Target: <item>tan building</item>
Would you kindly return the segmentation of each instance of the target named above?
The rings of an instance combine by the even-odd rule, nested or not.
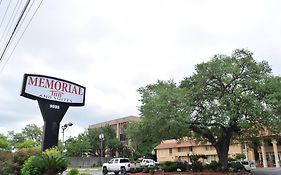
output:
[[[190,161],[190,155],[203,154],[207,156],[207,160],[204,160],[205,163],[209,163],[214,160],[218,162],[218,157],[215,149],[210,143],[200,144],[195,142],[191,140],[179,141],[172,139],[173,140],[168,140],[162,141],[159,145],[155,147],[157,155],[157,158],[159,162],[170,161],[174,161],[178,159],[179,158],[182,160]],[[229,156],[233,156],[237,153],[245,153],[243,147],[243,146],[245,146],[240,143],[236,143],[236,144],[231,145],[229,149]],[[253,151],[249,150],[248,151],[247,155],[249,160],[253,160],[254,156]]]
[[[139,121],[143,118],[135,116],[128,116],[126,117],[120,118],[104,122],[96,124],[90,125],[89,128],[100,128],[109,125],[114,129],[116,133],[116,137],[121,141],[128,143],[128,139],[127,141],[125,130],[126,126],[129,122],[134,122]]]
[[[195,142],[191,140],[179,141],[174,139],[170,140],[165,140],[155,147],[156,152],[158,161],[161,162],[170,161],[174,161],[180,158],[182,160],[190,161],[189,155],[202,154],[207,156],[207,160],[202,160],[206,163],[209,163],[214,160],[218,161],[218,157],[215,148],[209,143],[201,144]],[[279,163],[281,154],[281,149],[277,145],[277,140],[267,138],[263,140],[261,145],[258,149],[256,155],[254,150],[246,143],[240,143],[238,142],[230,145],[229,152],[229,157],[231,157],[238,153],[242,153],[246,155],[246,160],[251,160],[264,167],[273,166],[280,167]]]

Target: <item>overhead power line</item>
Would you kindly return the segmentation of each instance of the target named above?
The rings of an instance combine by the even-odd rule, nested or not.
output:
[[[0,37],[1,35],[0,42],[0,72],[2,72],[5,66],[15,50],[17,46],[27,29],[34,17],[41,5],[43,1],[44,0],[26,0],[25,4],[23,6],[21,5],[24,0],[18,0],[16,4],[15,3],[11,3],[11,0],[10,1],[8,5],[8,2],[4,3],[0,0],[0,6],[2,4],[1,8],[5,8],[5,14],[2,10],[2,15],[0,9],[0,19],[3,14],[3,16],[1,21],[0,30]],[[5,62],[3,66],[1,64],[5,58]],[[2,24],[4,25],[3,29],[1,29]],[[13,9],[9,10],[11,5]],[[36,4],[37,5],[33,8],[34,4]],[[28,14],[31,12],[32,10],[32,14]],[[15,23],[15,21],[16,17],[17,19]],[[8,18],[5,16],[9,16]],[[19,13],[17,12],[22,11]]]
[[[25,28],[23,32],[16,43],[10,54],[7,58],[3,66],[0,71],[0,73],[1,73],[9,60],[16,48],[20,41],[27,29],[34,17],[41,5],[43,1],[44,0],[41,0],[38,6],[32,16],[28,22],[28,23]]]
[[[5,11],[5,13],[2,19],[0,24],[0,28],[1,28],[4,20],[6,16],[6,15],[11,3],[11,0],[10,0],[8,5]]]

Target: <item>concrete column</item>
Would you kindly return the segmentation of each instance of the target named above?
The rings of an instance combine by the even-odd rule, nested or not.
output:
[[[116,136],[120,141],[120,123],[117,123],[117,127]]]
[[[261,152],[257,153],[259,154],[259,163],[261,163],[262,159]]]
[[[248,156],[248,152],[247,143],[245,141],[244,145],[245,151],[246,160],[249,160]]]
[[[262,156],[263,163],[263,167],[268,167],[266,156],[265,147],[264,141],[262,139],[262,144],[261,148]]]
[[[275,160],[276,167],[280,167],[279,158],[278,154],[277,141],[274,139],[272,139],[273,148]]]

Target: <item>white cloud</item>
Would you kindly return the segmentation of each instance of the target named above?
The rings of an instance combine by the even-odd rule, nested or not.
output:
[[[278,59],[281,55],[279,48],[281,44],[281,23],[279,19],[280,13],[278,6],[280,1],[212,1],[208,0],[196,1],[165,1],[161,0],[151,1],[100,1],[86,0],[82,1],[70,0],[63,0],[59,1],[51,0],[44,2],[4,70],[0,75],[0,92],[2,93],[0,103],[0,132],[22,128],[29,123],[44,124],[42,119],[37,102],[19,96],[23,74],[28,73],[42,74],[70,80],[86,87],[86,105],[82,107],[71,107],[65,116],[62,122],[72,121],[75,125],[67,129],[67,134],[76,135],[84,130],[88,125],[130,115],[139,115],[138,109],[140,96],[137,92],[138,88],[154,82],[158,79],[163,80],[173,79],[177,82],[192,74],[195,65],[204,61],[208,61],[216,53],[230,54],[235,48],[247,48],[253,52],[259,61],[266,59],[272,66],[274,73],[280,74],[280,63]]]

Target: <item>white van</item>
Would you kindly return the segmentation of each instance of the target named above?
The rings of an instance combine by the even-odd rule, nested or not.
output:
[[[249,172],[253,170],[254,169],[256,169],[255,163],[253,161],[245,160],[243,161],[234,161],[240,163],[244,166],[245,170]]]

